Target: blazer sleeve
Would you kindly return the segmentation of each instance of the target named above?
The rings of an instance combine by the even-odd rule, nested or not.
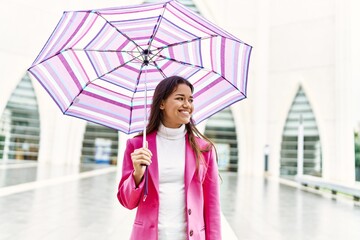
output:
[[[133,177],[133,173],[134,171],[130,153],[131,154],[134,150],[134,146],[131,141],[131,139],[127,140],[126,148],[124,154],[122,170],[122,176],[119,184],[118,189],[117,197],[119,201],[125,208],[132,209],[136,208],[138,205],[142,195],[144,184],[144,180],[136,187],[135,181]]]
[[[215,149],[214,148],[206,154],[207,160],[207,164],[208,164],[205,178],[203,183],[204,205],[204,215],[206,236],[206,240],[221,240],[221,228],[220,197],[219,180]]]

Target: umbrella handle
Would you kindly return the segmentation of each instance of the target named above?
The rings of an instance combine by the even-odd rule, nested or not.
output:
[[[145,201],[148,195],[148,167],[147,165],[145,170],[145,174],[144,178],[145,176],[145,181],[144,186],[145,184],[144,188],[144,192],[143,201]]]
[[[145,201],[147,197],[148,193],[148,166],[146,165],[145,173],[144,174],[144,179],[145,177],[144,181],[145,181],[143,201]],[[143,145],[144,149],[146,147],[147,149],[148,145],[147,147],[146,136],[146,127],[144,127],[143,138]]]

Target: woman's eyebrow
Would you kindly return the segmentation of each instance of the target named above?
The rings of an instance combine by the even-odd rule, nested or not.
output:
[[[175,96],[181,96],[185,97],[185,94],[184,94],[179,93],[175,94]],[[193,98],[192,94],[190,97],[189,95],[189,98]]]

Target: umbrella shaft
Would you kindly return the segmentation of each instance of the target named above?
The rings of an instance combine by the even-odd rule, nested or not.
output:
[[[145,90],[144,95],[145,93],[144,106],[144,122],[143,126],[144,124],[143,135],[143,147],[147,147],[146,144],[146,133],[147,117],[148,119],[147,114],[147,67],[145,64],[145,75],[144,80]]]

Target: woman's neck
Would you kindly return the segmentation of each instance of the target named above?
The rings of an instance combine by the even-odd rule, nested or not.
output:
[[[169,139],[178,139],[184,137],[186,133],[186,129],[184,124],[182,125],[178,128],[170,128],[166,127],[163,123],[160,123],[158,130],[158,135],[164,138]]]

